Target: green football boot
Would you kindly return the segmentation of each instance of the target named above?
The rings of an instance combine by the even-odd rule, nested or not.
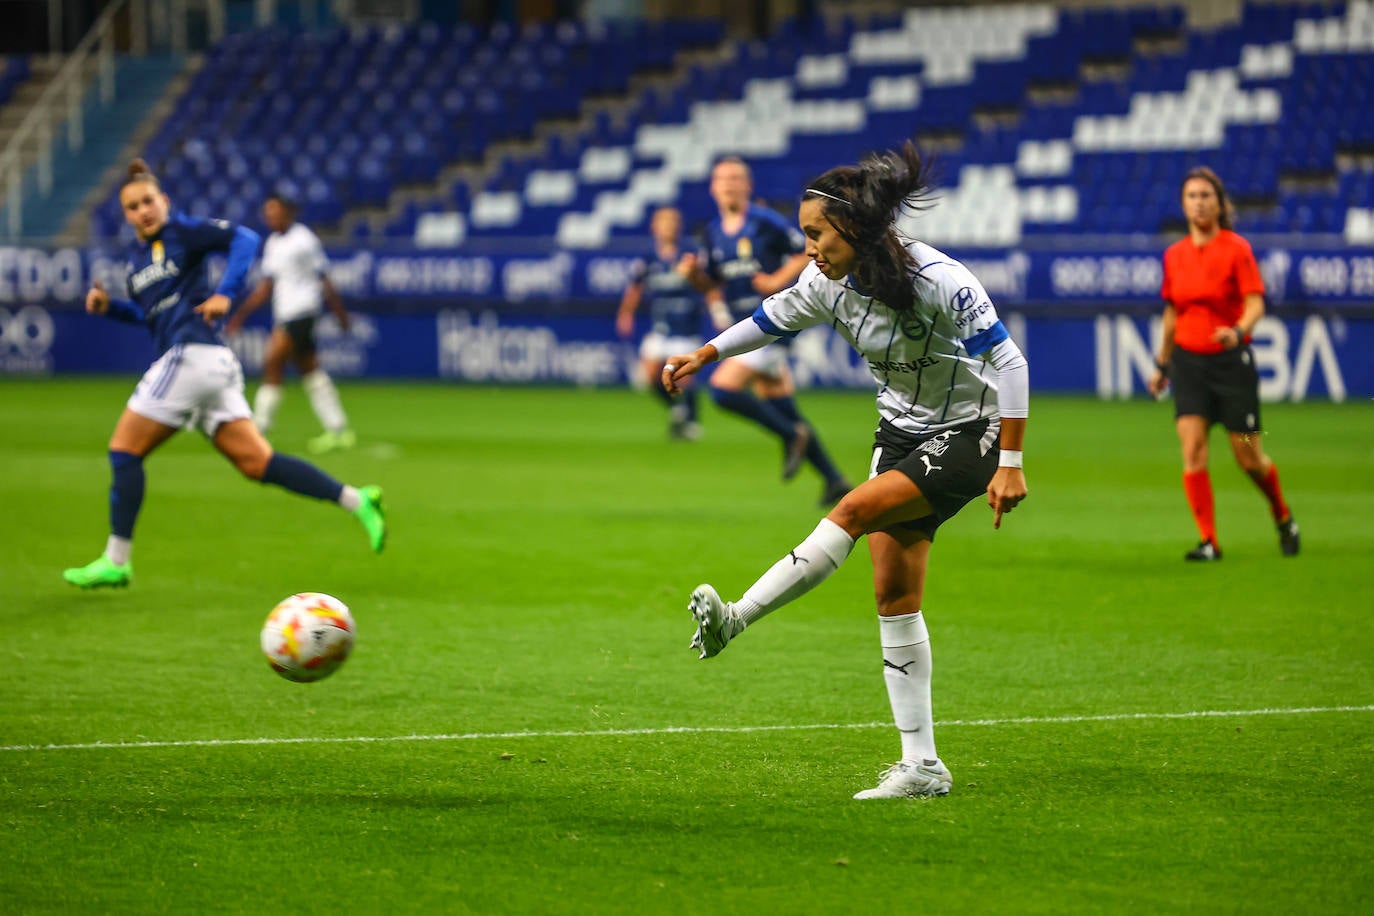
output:
[[[131,562],[122,565],[114,563],[103,554],[98,558],[85,566],[65,569],[62,577],[69,583],[84,589],[107,587],[119,588],[129,586],[133,572]]]
[[[359,489],[360,505],[354,513],[363,525],[367,533],[373,553],[381,553],[385,546],[387,535],[387,529],[382,498],[382,490],[376,486],[366,486]]]
[[[309,451],[314,454],[325,454],[330,452],[352,449],[356,444],[356,434],[348,428],[338,432],[327,431],[309,440],[308,445]]]

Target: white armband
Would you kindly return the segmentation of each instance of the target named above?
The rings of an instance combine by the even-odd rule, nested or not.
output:
[[[1023,452],[1020,450],[1004,450],[1000,450],[998,465],[999,467],[1018,468],[1023,468]]]
[[[740,321],[725,330],[707,343],[716,349],[720,360],[758,349],[767,344],[775,341],[779,338],[764,331],[751,316]]]

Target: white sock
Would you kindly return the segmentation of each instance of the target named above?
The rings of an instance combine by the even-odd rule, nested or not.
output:
[[[254,401],[254,411],[253,420],[260,432],[266,433],[270,428],[282,399],[282,390],[280,385],[263,383],[257,390]]]
[[[900,731],[903,760],[916,762],[938,760],[933,734],[933,714],[931,692],[932,658],[928,632],[922,613],[880,618],[880,635],[884,661],[883,670],[895,724]]]
[[[336,389],[329,375],[322,369],[317,369],[303,377],[302,381],[313,409],[322,426],[331,433],[339,433],[347,428],[348,423]]]
[[[361,499],[359,491],[355,487],[345,484],[342,488],[340,495],[338,499],[338,503],[349,512],[356,512],[361,503]]]
[[[104,554],[111,562],[117,565],[125,565],[130,562],[132,547],[132,540],[111,534],[107,539],[107,544]]]
[[[798,546],[775,564],[747,590],[734,609],[747,626],[817,586],[840,566],[853,548],[854,540],[841,527],[827,519],[822,519],[814,531]]]

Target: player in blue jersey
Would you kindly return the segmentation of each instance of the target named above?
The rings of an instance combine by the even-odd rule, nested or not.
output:
[[[654,212],[650,222],[653,250],[634,265],[631,282],[624,292],[617,315],[617,331],[622,338],[629,339],[634,334],[635,316],[642,303],[647,302],[652,327],[640,346],[641,368],[646,385],[671,409],[670,434],[672,438],[694,440],[700,436],[695,388],[687,385],[678,399],[670,396],[661,381],[664,361],[670,354],[693,351],[701,345],[704,303],[701,295],[690,280],[693,257],[685,257],[681,247],[682,217],[675,207],[661,207]],[[719,331],[732,322],[722,303],[713,316]]]
[[[752,177],[748,166],[737,157],[724,157],[714,165],[709,188],[719,214],[706,228],[704,277],[712,298],[722,297],[734,320],[750,316],[765,297],[791,287],[807,264],[803,239],[784,217],[770,209],[751,203]],[[786,344],[778,344],[722,361],[709,380],[712,398],[721,407],[754,422],[779,437],[784,445],[783,480],[794,477],[804,461],[811,463],[825,480],[819,504],[829,508],[851,488],[822,445],[817,430],[803,418],[794,400],[795,389],[788,364]]]
[[[735,601],[725,601],[709,583],[695,588],[688,603],[697,627],[691,644],[703,659],[715,656],[764,617],[819,585],[845,561],[859,538],[867,535],[878,614],[884,678],[901,743],[902,758],[884,772],[877,786],[855,794],[861,800],[946,795],[953,777],[935,750],[931,689],[932,655],[922,601],[933,541],[939,527],[975,498],[986,497],[995,527],[1027,497],[1022,451],[1029,407],[1028,365],[981,284],[965,266],[928,245],[898,234],[895,217],[902,204],[919,207],[928,196],[927,170],[913,143],[899,149],[866,157],[858,166],[837,166],[817,178],[804,192],[798,213],[811,262],[793,287],[767,298],[755,312],[692,353],[666,360],[664,384],[670,391],[709,362],[756,349],[812,326],[831,326],[862,355],[876,381],[879,418],[869,478],[846,495],[802,542],[783,556]],[[977,601],[988,587],[974,580],[968,593]]]
[[[306,461],[275,452],[254,425],[244,392],[242,368],[217,329],[241,289],[259,243],[255,232],[223,221],[195,219],[171,210],[170,201],[142,159],[134,159],[119,194],[125,217],[138,234],[130,255],[127,282],[132,300],[111,297],[97,280],[88,292],[85,307],[90,313],[148,326],[159,353],[130,397],[108,444],[113,479],[110,490],[110,533],[104,554],[88,565],[64,570],[65,581],[83,588],[126,586],[132,577],[132,535],[145,489],[144,459],[182,427],[198,428],[246,477],[279,486],[302,495],[338,503],[361,520],[373,550],[380,553],[387,537],[379,488],[345,486]],[[213,291],[207,280],[207,254],[227,253],[227,266]]]

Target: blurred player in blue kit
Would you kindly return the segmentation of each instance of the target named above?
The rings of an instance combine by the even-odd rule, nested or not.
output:
[[[705,230],[706,264],[695,265],[694,276],[713,299],[722,297],[734,320],[750,316],[763,298],[791,287],[807,264],[803,239],[784,217],[772,210],[752,203],[753,184],[750,169],[736,156],[719,159],[711,173],[710,192],[719,212]],[[825,480],[819,503],[826,508],[840,499],[851,487],[822,446],[817,430],[803,417],[794,400],[795,388],[787,361],[786,344],[778,344],[723,360],[710,379],[711,397],[721,407],[754,422],[779,437],[784,446],[783,480],[794,478],[804,462],[809,462]]]
[[[705,301],[690,279],[694,256],[684,254],[681,247],[682,215],[675,207],[661,207],[654,212],[650,224],[654,249],[637,263],[619,306],[616,323],[618,334],[625,339],[633,337],[636,311],[646,302],[652,328],[642,341],[639,356],[644,379],[654,393],[668,405],[671,414],[670,437],[695,441],[701,435],[697,417],[697,394],[694,387],[687,385],[676,399],[669,395],[662,382],[663,362],[670,354],[693,351],[701,345]],[[722,303],[718,303],[712,317],[719,331],[733,322]]]
[[[345,486],[308,462],[274,451],[255,426],[244,394],[242,368],[216,329],[241,290],[259,242],[257,233],[224,221],[195,219],[172,211],[170,201],[143,160],[134,159],[119,194],[124,215],[138,236],[130,252],[127,281],[132,301],[111,297],[97,280],[86,295],[86,309],[90,313],[148,326],[159,353],[130,397],[110,439],[110,533],[104,553],[88,565],[64,570],[65,581],[83,588],[126,586],[132,577],[132,537],[145,489],[144,459],[182,427],[197,428],[245,477],[276,485],[302,495],[339,504],[359,518],[375,552],[381,552],[387,535],[379,488]],[[212,292],[207,279],[207,254],[228,254],[224,275]]]

